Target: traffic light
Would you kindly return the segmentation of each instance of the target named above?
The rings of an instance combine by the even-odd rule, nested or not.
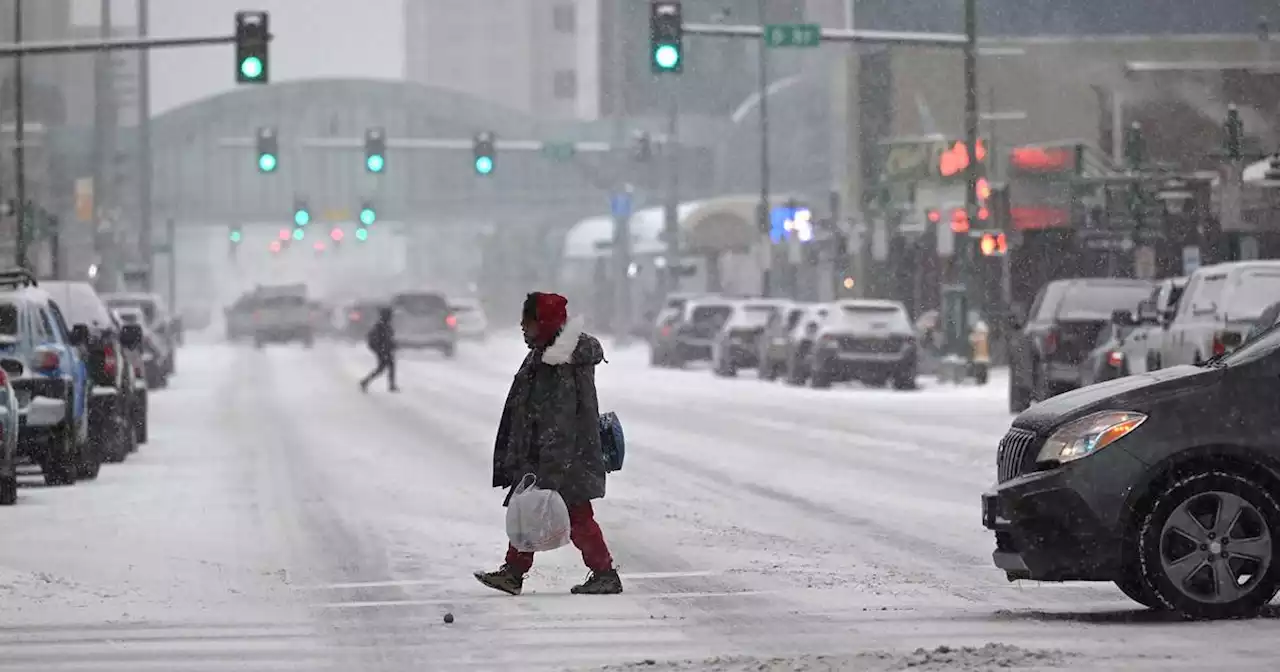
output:
[[[1243,142],[1243,124],[1238,109],[1233,103],[1228,106],[1226,120],[1224,124],[1226,153],[1231,160],[1238,160],[1242,158],[1243,154],[1242,146]]]
[[[232,227],[229,231],[229,242],[233,244],[233,245],[238,244],[242,241],[242,232],[240,227]]]
[[[359,219],[360,225],[366,227],[375,223],[377,219],[377,214],[374,205],[369,200],[362,203],[359,215]]]
[[[283,243],[279,240],[275,240],[277,241],[272,241],[269,245],[269,249],[271,253],[276,254],[280,252],[283,248]]]
[[[268,59],[268,43],[269,39],[268,20],[268,13],[260,11],[240,11],[235,14],[235,29],[236,81],[240,83],[266,84],[269,80]]]
[[[1002,232],[996,233],[988,232],[983,234],[980,240],[980,250],[983,256],[1000,256],[1007,253],[1007,241],[1006,234]]]
[[[386,141],[384,128],[367,128],[365,135],[365,142],[366,170],[370,173],[379,174],[383,172],[385,167],[385,161]]]
[[[355,234],[356,240],[363,242],[368,239],[368,232],[367,228],[361,227],[356,230]]]
[[[344,239],[345,235],[344,231],[339,227],[334,227],[330,233],[330,237],[335,244],[340,243]]]
[[[278,140],[275,127],[260,127],[257,131],[256,145],[257,149],[257,165],[260,173],[273,173],[278,166]]]
[[[311,216],[306,199],[302,198],[295,198],[293,215],[294,223],[294,228],[292,234],[293,240],[302,240],[305,236],[305,227],[311,222]]]
[[[657,0],[651,3],[650,24],[650,63],[652,71],[656,74],[679,74],[683,68],[682,47],[682,38],[683,32],[681,2],[666,0]]]
[[[492,173],[496,166],[495,145],[495,138],[493,133],[487,131],[476,134],[473,139],[474,161],[474,170],[477,175],[486,176]]]

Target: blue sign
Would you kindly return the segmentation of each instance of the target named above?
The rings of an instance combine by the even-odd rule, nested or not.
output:
[[[627,192],[620,192],[612,195],[610,201],[611,209],[611,213],[614,218],[620,218],[629,217],[631,214],[632,203],[631,194]]]
[[[811,236],[811,212],[807,207],[799,206],[791,207],[785,206],[775,206],[771,209],[770,226],[770,235],[773,242],[779,243],[787,239],[792,235],[798,235],[801,241],[806,242]]]

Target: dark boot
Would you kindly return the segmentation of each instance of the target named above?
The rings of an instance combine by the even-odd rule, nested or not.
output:
[[[474,576],[479,582],[488,587],[514,596],[521,593],[524,575],[509,566],[504,564],[501,568],[492,572],[475,572]]]
[[[591,572],[585,582],[570,589],[572,594],[603,595],[608,594],[619,594],[623,592],[623,587],[616,568],[601,572]]]

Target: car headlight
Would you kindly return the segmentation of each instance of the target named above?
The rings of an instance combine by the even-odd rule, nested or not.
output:
[[[1038,454],[1037,461],[1066,463],[1088,456],[1124,437],[1142,424],[1148,418],[1144,414],[1125,411],[1104,411],[1086,416],[1062,426],[1051,435]]]

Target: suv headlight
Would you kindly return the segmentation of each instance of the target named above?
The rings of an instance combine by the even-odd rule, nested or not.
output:
[[[1056,430],[1045,443],[1037,457],[1037,462],[1052,462],[1067,463],[1090,455],[1122,438],[1140,426],[1148,418],[1144,414],[1125,411],[1102,411],[1070,422]]]

